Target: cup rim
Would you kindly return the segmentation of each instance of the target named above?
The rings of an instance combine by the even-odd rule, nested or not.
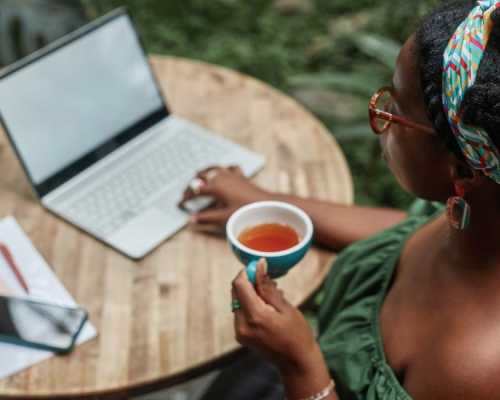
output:
[[[230,217],[226,225],[226,234],[231,244],[235,246],[242,251],[251,255],[258,257],[277,257],[289,255],[301,249],[309,244],[312,238],[314,229],[313,224],[310,218],[303,210],[298,207],[288,203],[277,201],[262,201],[260,202],[250,203],[236,210]],[[233,234],[233,227],[234,223],[239,216],[249,210],[257,208],[263,208],[265,207],[275,207],[289,210],[299,215],[306,225],[306,233],[300,242],[296,245],[286,250],[275,252],[265,252],[252,249],[242,244]]]

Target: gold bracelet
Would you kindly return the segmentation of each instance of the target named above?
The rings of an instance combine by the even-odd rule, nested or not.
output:
[[[334,393],[335,388],[335,384],[333,380],[331,380],[328,386],[320,392],[309,397],[300,400],[323,400],[327,398],[329,396]]]

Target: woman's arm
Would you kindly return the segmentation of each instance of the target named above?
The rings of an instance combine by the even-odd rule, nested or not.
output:
[[[339,251],[353,243],[360,240],[365,239],[391,227],[404,220],[407,216],[406,212],[400,210],[385,208],[365,207],[353,205],[344,205],[312,199],[302,198],[295,196],[276,194],[269,194],[270,198],[274,200],[287,202],[295,205],[303,209],[311,218],[314,224],[315,230],[315,241],[330,248]]]
[[[406,213],[399,210],[345,205],[288,195],[272,193],[258,187],[246,179],[237,167],[221,168],[216,167],[201,172],[198,176],[203,184],[195,191],[187,189],[181,204],[190,199],[200,196],[213,196],[216,200],[216,207],[202,212],[193,216],[193,222],[197,224],[211,224],[223,227],[232,213],[242,205],[257,201],[270,200],[284,201],[295,205],[303,209],[311,218],[315,227],[315,241],[332,249],[341,250],[355,241],[367,238],[398,223],[406,217]]]
[[[320,393],[331,385],[332,381],[322,355],[318,347],[311,356],[312,363],[301,370],[284,370],[280,371],[285,390],[287,400],[299,400],[306,399],[312,395]],[[327,400],[339,400],[336,394],[335,391],[325,398]]]

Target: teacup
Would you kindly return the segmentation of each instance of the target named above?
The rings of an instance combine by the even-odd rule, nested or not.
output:
[[[251,282],[255,284],[257,264],[261,258],[266,258],[268,266],[268,275],[274,279],[282,276],[302,260],[311,245],[313,233],[313,224],[308,215],[301,209],[288,203],[272,201],[266,201],[249,204],[239,209],[230,217],[226,226],[227,237],[233,251],[240,261],[245,265],[248,277]],[[287,225],[296,231],[300,239],[299,243],[286,250],[274,252],[266,252],[255,250],[244,245],[238,239],[244,231],[255,226],[268,223]]]

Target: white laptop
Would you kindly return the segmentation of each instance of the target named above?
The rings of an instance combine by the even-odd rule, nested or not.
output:
[[[211,165],[239,165],[248,177],[265,165],[262,157],[220,137],[193,123],[169,114],[167,108],[131,20],[123,9],[119,9],[72,33],[0,72],[0,113],[3,126],[43,206],[131,258],[139,259],[187,224],[188,214],[177,206],[184,190],[197,171]]]

